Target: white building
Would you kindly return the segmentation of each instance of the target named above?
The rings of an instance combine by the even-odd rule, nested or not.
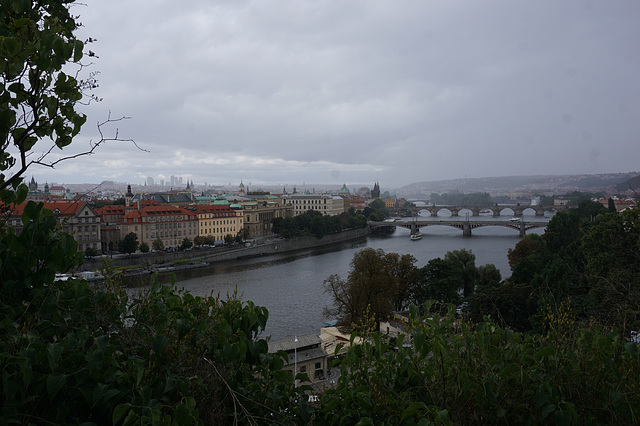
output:
[[[294,216],[297,216],[311,210],[318,211],[324,215],[333,216],[349,211],[349,200],[341,197],[328,194],[293,194],[291,195],[285,195],[282,197],[287,205],[291,205],[294,209]]]

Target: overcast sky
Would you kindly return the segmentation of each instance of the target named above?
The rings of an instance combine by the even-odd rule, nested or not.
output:
[[[111,136],[117,126],[120,137],[134,139],[141,150],[127,142],[109,142],[90,157],[61,164],[54,171],[41,168],[29,170],[39,182],[79,183],[112,180],[141,184],[147,176],[167,180],[173,175],[208,184],[292,185],[305,183],[370,184],[378,180],[387,190],[417,181],[469,177],[551,174],[627,172],[640,170],[640,2],[631,0],[583,1],[534,0],[472,1],[227,0],[83,0],[86,5],[73,8],[84,25],[80,36],[98,39],[89,48],[99,56],[89,70],[97,71],[100,87],[93,93],[104,100],[87,108],[88,122],[74,145],[78,151],[97,139],[96,124],[111,115],[132,117],[104,131]]]

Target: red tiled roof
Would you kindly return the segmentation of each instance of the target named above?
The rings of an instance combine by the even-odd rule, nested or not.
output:
[[[129,212],[123,217],[123,221],[127,221],[133,219],[151,216],[153,217],[157,217],[175,215],[187,215],[191,221],[194,217],[193,212],[186,209],[169,205],[164,206],[156,204],[144,207],[138,210],[134,210]]]
[[[61,214],[70,215],[74,214],[87,203],[83,201],[45,201],[43,208],[50,210],[54,212],[54,214]],[[12,215],[22,215],[27,202],[24,202],[18,205],[11,207]]]

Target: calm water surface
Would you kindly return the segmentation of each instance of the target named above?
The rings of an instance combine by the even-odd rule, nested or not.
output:
[[[409,230],[399,227],[394,234],[386,236],[371,236],[366,239],[325,248],[310,249],[293,254],[245,260],[236,264],[214,265],[200,269],[177,272],[177,285],[198,296],[233,293],[236,288],[242,300],[252,300],[255,304],[267,307],[269,314],[266,333],[276,340],[295,334],[299,335],[319,332],[325,321],[330,320],[323,317],[323,309],[329,301],[323,291],[322,282],[333,273],[346,278],[354,253],[368,247],[401,254],[411,254],[417,259],[416,266],[421,268],[431,259],[444,256],[447,251],[463,249],[471,250],[475,254],[477,266],[493,263],[501,272],[504,279],[510,275],[507,257],[508,250],[514,247],[520,239],[516,230],[502,227],[486,227],[473,230],[473,237],[463,237],[461,230],[446,226],[430,226],[422,229],[423,239],[418,241],[409,241]],[[528,220],[549,220],[540,218],[524,217]],[[543,228],[528,232],[543,233]],[[484,217],[477,220],[489,219]]]

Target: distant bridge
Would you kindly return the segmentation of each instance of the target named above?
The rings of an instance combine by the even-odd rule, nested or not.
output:
[[[525,236],[527,231],[536,228],[545,228],[549,222],[542,222],[508,221],[488,221],[434,220],[430,221],[403,221],[387,222],[369,221],[369,227],[373,230],[378,230],[402,227],[410,230],[412,235],[418,232],[418,230],[424,227],[437,225],[454,227],[462,230],[464,236],[472,236],[472,229],[489,226],[501,226],[516,229],[521,237]]]
[[[419,206],[407,208],[416,216],[421,211],[425,210],[430,212],[431,216],[437,216],[439,211],[444,210],[451,212],[451,216],[459,216],[460,211],[464,210],[468,210],[472,212],[472,216],[479,216],[480,213],[491,212],[493,217],[499,217],[503,211],[508,209],[512,210],[516,217],[522,217],[525,210],[530,209],[534,211],[536,216],[544,216],[546,211],[553,212],[557,212],[559,208],[564,208],[559,206],[552,206],[546,207],[538,205],[528,205],[524,204],[508,205],[502,205],[494,204],[496,205],[478,206],[480,205],[468,206],[449,206],[441,205],[429,206]]]

